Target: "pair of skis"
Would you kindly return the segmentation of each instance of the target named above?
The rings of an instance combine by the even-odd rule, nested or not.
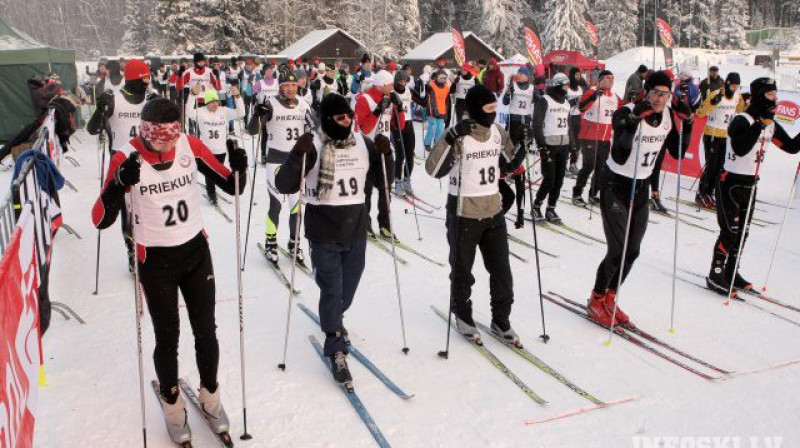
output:
[[[342,387],[343,392],[379,446],[388,448],[390,445],[369,413],[365,406],[356,393],[355,388],[352,383],[344,383]],[[406,393],[383,373],[382,371],[351,343],[348,348],[350,353],[357,360],[390,390],[400,398],[406,400],[414,396]],[[314,335],[308,336],[310,342],[326,367],[330,370],[330,360],[325,356],[321,345]],[[310,318],[320,326],[320,320],[318,315],[304,305],[299,303],[296,305]]]
[[[614,333],[629,342],[687,371],[707,380],[720,380],[721,376],[704,372],[678,359],[674,354],[721,375],[732,375],[733,371],[723,369],[711,363],[689,354],[682,350],[671,345],[648,332],[636,326],[627,325],[613,327]],[[608,328],[591,319],[587,313],[587,306],[550,290],[548,294],[543,294],[544,299],[603,328]],[[659,346],[673,354],[663,351],[644,341],[646,341]]]
[[[179,381],[179,386],[181,390],[195,408],[203,417],[204,422],[206,422],[208,429],[214,436],[221,448],[232,448],[234,444],[230,435],[227,431],[218,434],[214,432],[200,403],[197,395],[187,380],[181,378]],[[156,396],[160,401],[160,390],[158,381],[152,379],[151,385]],[[180,444],[180,448],[192,448],[193,446],[192,442],[188,441]]]
[[[587,241],[583,238],[580,238],[575,234],[568,231],[562,226],[555,225],[543,220],[538,220],[534,224],[544,229],[560,235],[577,242],[589,246],[593,244],[589,241]],[[517,215],[509,213],[513,218],[507,216],[505,217],[510,221],[515,223]],[[530,216],[524,216],[524,219],[529,222],[535,222]]]
[[[202,195],[209,203],[227,222],[232,223],[233,221],[221,207],[218,203],[216,203],[212,202],[210,198],[204,193]]]
[[[391,242],[388,238],[374,234],[370,235],[368,234],[367,239],[374,245],[391,256],[397,258],[398,262],[402,264],[407,264],[407,261],[398,255],[392,253]],[[433,264],[440,266],[445,266],[445,264],[421,252],[401,241],[396,239],[395,244],[396,248],[400,249],[417,256]]]

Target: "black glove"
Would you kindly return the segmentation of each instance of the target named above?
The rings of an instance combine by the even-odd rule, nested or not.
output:
[[[124,187],[129,187],[137,184],[140,180],[140,156],[138,152],[133,152],[125,161],[121,163],[116,172],[115,179],[118,184]]]
[[[378,117],[382,115],[384,110],[389,107],[390,103],[390,102],[389,98],[384,98],[377,104],[376,109],[372,112],[374,116]]]
[[[392,92],[390,95],[391,101],[396,107],[402,109],[403,105],[402,101],[398,94],[396,92]]]
[[[255,106],[254,114],[258,117],[264,118],[262,121],[271,121],[273,111],[272,106],[269,102],[265,103],[260,103]]]
[[[599,88],[595,90],[590,97],[592,101],[597,100],[597,98],[601,96],[604,92],[602,91],[604,90]]]
[[[308,132],[300,136],[291,151],[302,157],[315,151],[314,139],[314,135],[312,133]]]
[[[455,142],[456,139],[469,135],[476,124],[474,120],[470,119],[464,119],[456,124],[456,125],[450,128],[445,137],[446,141],[451,145]]]
[[[96,108],[104,112],[108,109],[108,106],[112,103],[114,98],[113,94],[108,93],[104,93],[97,98],[96,103]]]
[[[635,106],[632,113],[635,117],[639,119],[643,119],[653,114],[654,112],[652,105],[649,100],[642,100]]]
[[[380,154],[386,155],[390,154],[391,150],[390,140],[383,134],[378,134],[374,140],[376,148]]]
[[[674,102],[673,107],[674,111],[678,114],[679,118],[683,120],[687,120],[690,119],[693,112],[692,109],[686,101],[677,101],[679,102]]]
[[[365,74],[362,72],[360,72],[358,77],[359,83],[361,83],[363,82],[365,78]]]
[[[243,171],[247,169],[247,155],[246,151],[242,148],[238,147],[236,143],[232,140],[228,140],[226,141],[228,151],[229,163],[232,171]]]
[[[710,104],[714,106],[718,105],[721,101],[723,97],[723,94],[721,90],[717,93],[717,95],[713,97],[710,101]]]
[[[539,146],[539,155],[542,161],[547,161],[549,162],[550,151],[547,145],[543,145]]]

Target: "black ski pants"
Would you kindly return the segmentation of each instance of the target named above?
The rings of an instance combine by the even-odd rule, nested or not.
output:
[[[216,188],[214,182],[215,181],[207,176],[206,175],[205,182],[207,195],[209,199],[216,200],[217,198]],[[220,163],[224,164],[226,157],[226,153],[220,154],[214,154],[214,156]]]
[[[389,204],[384,190],[374,185],[375,182],[367,181],[365,192],[365,197],[368,227],[371,228],[371,218],[372,196],[373,190],[377,191],[378,201],[378,222],[379,228],[383,228],[390,229]]]
[[[580,140],[582,156],[583,157],[582,166],[578,174],[575,185],[573,189],[573,196],[581,196],[590,176],[594,172],[589,189],[589,197],[596,197],[599,193],[599,184],[610,150],[610,142],[606,141],[584,140]]]
[[[726,150],[727,138],[704,135],[703,137],[705,160],[705,165],[699,182],[698,193],[705,195],[714,195],[720,174],[723,169],[724,159]]]
[[[499,213],[493,217],[479,220],[461,217],[456,218],[455,196],[450,196],[446,218],[447,234],[450,249],[449,260],[451,269],[450,278],[451,285],[450,289],[453,311],[458,317],[467,322],[472,322],[472,302],[470,298],[475,280],[472,271],[477,249],[480,249],[486,270],[489,274],[490,288],[490,299],[492,318],[501,328],[508,328],[513,299],[513,280],[509,262],[509,251],[506,225],[504,213]]]
[[[717,220],[721,231],[714,246],[727,254],[729,260],[735,259],[738,255],[743,230],[745,242],[748,236],[750,223],[754,214],[751,210],[746,227],[741,225],[747,217],[747,209],[751,202],[751,195],[755,196],[757,192],[754,176],[739,175],[723,171],[718,178],[716,191],[717,209]],[[752,198],[753,204],[755,203],[755,197]]]
[[[219,347],[216,334],[215,311],[215,282],[211,255],[205,235],[201,232],[189,241],[179,246],[147,248],[144,261],[139,260],[139,277],[155,334],[154,365],[163,396],[174,395],[178,382],[178,349],[180,330],[178,291],[182,294],[195,340],[196,362],[202,384],[212,388],[216,387],[219,358]]]
[[[581,127],[581,115],[569,115],[569,154],[570,152],[569,163],[573,164],[577,163],[579,155],[581,151],[580,139],[579,138]]]
[[[416,140],[414,128],[412,120],[407,120],[402,132],[395,130],[391,131],[392,140],[395,150],[395,171],[396,179],[410,179],[413,171],[414,164],[415,144]]]
[[[541,205],[547,198],[548,207],[555,207],[560,196],[569,157],[569,145],[561,145],[559,146],[547,146],[542,149],[541,167],[543,178],[536,195],[534,207],[537,204]]]
[[[623,283],[629,273],[634,262],[640,254],[640,246],[647,229],[649,209],[648,204],[649,194],[648,179],[636,181],[631,220],[624,266],[622,266],[622,256],[625,244],[627,222],[630,209],[631,189],[631,179],[615,174],[606,167],[600,193],[600,209],[607,246],[607,253],[597,269],[594,291],[602,294],[609,288],[616,290],[621,270]]]

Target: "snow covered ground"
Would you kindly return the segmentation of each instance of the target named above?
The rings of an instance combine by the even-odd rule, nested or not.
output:
[[[526,426],[525,421],[547,419],[592,405],[492,339],[485,344],[549,404],[538,406],[461,339],[453,337],[449,361],[435,356],[445,343],[445,325],[428,307],[447,308],[448,270],[403,252],[410,264],[399,268],[410,353],[404,356],[391,258],[369,245],[366,270],[346,323],[356,345],[414,398],[399,400],[358,363],[351,361],[357,391],[393,447],[641,447],[643,436],[739,436],[743,447],[768,445],[749,445],[751,437],[782,437],[783,447],[800,446],[800,430],[797,425],[800,365],[769,369],[777,364],[800,362],[799,327],[737,302],[725,307],[720,296],[678,281],[674,334],[669,334],[674,221],[653,215],[641,255],[621,293],[621,304],[640,326],[695,355],[740,373],[722,381],[705,381],[616,337],[608,348],[602,345],[608,333],[549,303],[544,304],[550,343],[540,343],[541,326],[533,251],[511,243],[511,249],[531,262],[513,261],[516,301],[511,319],[528,349],[585,389],[607,402],[634,396],[636,401],[546,423]],[[83,236],[79,240],[61,231],[55,239],[51,299],[69,304],[87,321],[84,326],[53,313],[52,326],[43,341],[48,385],[40,391],[35,443],[39,447],[141,446],[141,435],[132,278],[128,273],[118,225],[103,233],[100,293],[94,296],[95,233],[89,211],[98,190],[97,147],[94,139],[81,131],[74,141],[79,168],[63,163],[63,173],[80,191],[62,190],[63,218]],[[218,334],[221,346],[220,384],[238,447],[371,447],[376,445],[306,339],[308,334],[322,336],[315,324],[293,307],[287,371],[279,371],[287,307],[287,293],[254,246],[263,238],[267,199],[263,170],[259,165],[244,284],[249,432],[255,436],[250,442],[239,442],[242,420],[234,228],[208,205],[203,211],[216,268]],[[584,302],[605,249],[601,243],[582,244],[540,228],[539,245],[560,258],[541,257],[543,287]],[[791,210],[769,286],[771,294],[800,307],[796,276],[800,263],[798,204]],[[418,241],[413,217],[405,202],[394,200],[392,206],[398,237],[441,261],[446,261],[447,247],[441,210],[418,217],[422,241]],[[785,202],[798,158],[771,149],[764,164],[758,199],[777,204]],[[705,275],[716,234],[684,225],[680,226],[679,267]],[[778,231],[777,225],[753,226],[741,272],[762,284]],[[149,447],[171,447],[156,398],[147,385],[145,391]],[[558,207],[566,223],[602,238],[600,216],[564,203]],[[489,321],[488,277],[481,262],[476,259],[474,295],[476,318]],[[180,360],[180,373],[198,385],[191,333],[183,312]],[[413,183],[420,197],[443,205],[445,189],[417,165]],[[309,277],[298,271],[299,301],[315,309],[319,291]],[[146,313],[143,320],[146,383],[153,378],[151,325]],[[189,410],[197,447],[216,446],[195,411]],[[778,222],[782,217],[782,208],[759,201],[755,217]],[[703,227],[716,228],[714,215],[685,208]],[[800,323],[799,314],[759,302],[765,308]],[[510,233],[532,242],[530,223]],[[664,196],[674,197],[674,176],[667,175]],[[9,172],[2,172],[0,194],[5,194]],[[279,241],[286,243],[285,211]],[[234,207],[221,204],[232,216]]]

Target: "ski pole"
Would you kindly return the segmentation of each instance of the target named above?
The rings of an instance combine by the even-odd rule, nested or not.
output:
[[[404,169],[405,175],[408,180],[410,186],[410,163],[414,163],[412,159],[410,162],[407,160],[407,156],[405,152],[404,138],[403,137],[401,127],[401,123],[399,117],[399,113],[395,107],[394,113],[398,128],[397,132],[399,137],[400,145],[400,150],[405,157]],[[422,239],[420,230],[418,217],[416,203],[415,199],[412,204],[418,237],[418,240],[421,241]],[[413,120],[411,125],[413,126]]]
[[[258,163],[254,157],[253,173],[251,181],[251,192],[245,236],[245,241],[242,258],[242,262],[240,270],[244,271],[245,267],[247,250],[249,238],[249,232],[251,220],[252,210],[254,199],[254,193],[256,181],[256,175]],[[261,119],[259,116],[258,123],[258,146],[260,149],[262,136],[261,125]],[[251,138],[251,146],[254,146],[255,139]]]
[[[302,212],[302,206],[304,201],[305,187],[306,155],[304,154],[302,159],[298,208],[298,215],[295,227],[295,238],[297,238],[292,249],[292,267],[290,275],[290,286],[288,292],[288,304],[284,343],[283,356],[282,361],[277,367],[283,371],[286,371],[286,364],[288,345],[288,340],[291,318],[291,314],[295,281],[295,277],[299,244],[299,236],[303,217]]]
[[[774,261],[782,234],[788,215],[789,210],[794,196],[795,190],[800,172],[800,164],[799,162],[792,184],[785,208],[783,217],[772,255],[762,289],[762,293],[767,291],[767,284],[769,280]]]
[[[247,431],[246,379],[245,358],[244,327],[243,290],[241,260],[241,246],[240,231],[241,227],[240,210],[239,173],[237,172],[234,177],[234,186],[235,190],[234,197],[235,213],[236,249],[238,306],[239,318],[240,352],[240,365],[242,392],[243,420],[243,433],[240,437],[241,440],[250,440],[252,437]]]
[[[143,446],[147,448],[146,417],[144,387],[144,369],[143,365],[142,332],[141,315],[140,311],[143,307],[142,302],[139,268],[138,251],[138,244],[136,238],[136,222],[135,215],[138,211],[138,201],[135,193],[132,189],[130,193],[131,209],[131,238],[133,243],[135,260],[134,261],[135,314],[135,322],[137,341],[137,348],[141,412],[142,424]],[[134,158],[137,163],[140,163],[138,152],[133,152],[130,157]]]
[[[532,214],[532,228],[534,243],[535,258],[537,274],[537,282],[539,298],[542,323],[542,329],[543,333],[539,336],[545,344],[548,342],[550,338],[546,331],[543,297],[541,281],[541,274],[539,254],[538,243],[538,239],[536,227],[537,225],[535,217]],[[525,157],[527,167],[525,175],[528,176],[532,168],[529,162],[529,157],[526,151]],[[534,200],[532,188],[528,188],[529,196],[529,200],[532,207]]]
[[[599,181],[597,180],[598,176],[597,165],[597,160],[599,157],[599,145],[600,141],[596,140],[595,147],[592,176],[592,180],[589,184],[590,207],[590,211],[589,220],[591,220],[593,216],[593,209],[594,204],[592,200],[592,184],[598,185]],[[597,110],[596,115],[599,121],[600,117],[600,105],[601,99],[599,96],[597,100]],[[606,134],[608,129],[607,125],[604,129],[602,140],[605,141]]]
[[[459,242],[458,237],[459,219],[461,212],[461,180],[463,165],[463,148],[458,155],[458,168],[457,191],[456,200],[457,200],[455,216],[451,220],[453,227],[453,239],[450,243],[450,250],[452,254],[451,270],[455,268],[453,267],[457,261],[458,247]],[[453,289],[451,284],[447,326],[446,345],[445,350],[437,352],[437,355],[442,358],[449,359],[449,350],[453,310],[453,305],[454,299],[452,293]],[[455,141],[452,148],[455,152]],[[448,224],[448,231],[450,230]]]
[[[106,133],[105,124],[105,113],[104,109],[101,113],[101,130],[98,136],[99,148],[101,152],[100,181],[100,189],[102,192],[105,180],[105,168],[106,148],[105,131]],[[92,295],[97,295],[99,290],[99,271],[101,238],[101,231],[99,228],[97,231],[96,256],[95,283],[95,289]]]
[[[680,124],[678,149],[680,156],[677,161],[677,179],[675,205],[675,219],[674,236],[673,259],[673,268],[672,291],[671,305],[670,324],[669,333],[675,333],[674,319],[675,315],[676,292],[677,276],[678,243],[679,231],[679,224],[681,185],[681,179],[683,154],[681,152],[683,148],[683,132],[684,120],[680,118]]]
[[[404,354],[408,354],[409,350],[406,339],[406,334],[403,309],[398,266],[396,251],[396,246],[391,208],[388,178],[385,161],[385,156],[382,152],[381,157],[381,162],[384,185],[384,189],[383,189],[387,205],[390,230],[390,236],[392,247],[392,254],[397,295],[400,317],[401,329],[403,341],[403,346],[402,350]]]
[[[624,236],[623,248],[619,270],[619,275],[616,288],[617,294],[614,304],[608,338],[604,345],[609,346],[612,338],[615,318],[620,295],[620,288],[622,281],[628,245],[636,191],[636,184],[638,172],[641,144],[641,138],[643,127],[640,121],[639,127],[635,141],[637,142],[636,149],[636,153],[634,161],[634,170],[633,177],[631,181],[631,192],[629,202],[629,209],[626,224]]]
[[[741,259],[741,252],[743,248],[745,237],[748,232],[749,224],[754,206],[755,194],[759,176],[761,164],[764,154],[763,150],[767,139],[761,136],[761,143],[757,158],[754,181],[750,194],[744,220],[741,224],[740,230],[741,234],[739,246],[736,256],[734,267],[726,300],[723,305],[729,305],[734,288],[734,283]]]

